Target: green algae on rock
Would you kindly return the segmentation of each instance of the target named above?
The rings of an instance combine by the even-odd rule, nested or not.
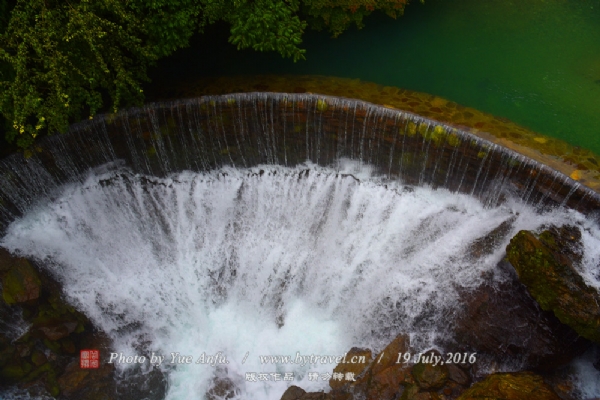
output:
[[[412,369],[411,373],[419,387],[425,390],[438,389],[444,386],[448,377],[448,370],[446,365],[442,364],[421,363],[417,363]],[[443,358],[443,356],[437,352],[435,352],[437,357]]]
[[[502,373],[492,374],[482,381],[475,384],[461,395],[457,400],[477,400],[492,399],[515,400],[560,400],[560,398],[543,380],[541,376],[528,372],[521,372],[519,373]]]
[[[600,295],[597,290],[587,284],[578,272],[576,267],[578,260],[577,242],[578,228],[570,227],[557,228],[553,227],[541,233],[539,237],[528,231],[520,231],[511,241],[507,248],[508,259],[515,269],[521,281],[539,304],[543,310],[552,311],[561,322],[570,326],[580,335],[586,338],[600,343]]]
[[[35,301],[40,295],[41,281],[36,271],[29,263],[26,259],[13,257],[8,254],[4,249],[0,249],[3,254],[1,258],[3,266],[0,268],[5,271],[2,277],[2,296],[7,305],[11,305]]]

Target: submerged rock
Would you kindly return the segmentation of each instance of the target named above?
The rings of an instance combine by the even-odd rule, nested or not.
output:
[[[600,293],[594,288],[586,284],[577,268],[581,258],[580,232],[578,228],[566,226],[561,228],[551,227],[537,236],[533,233],[528,231],[520,231],[511,241],[507,248],[508,259],[515,269],[521,282],[526,286],[529,292],[544,310],[552,311],[561,322],[570,326],[580,335],[596,342],[600,343]]]
[[[499,373],[490,375],[482,381],[475,384],[461,395],[457,400],[477,400],[492,399],[515,400],[560,400],[560,398],[543,380],[541,376],[528,372],[521,372],[519,373]]]
[[[517,217],[513,216],[499,225],[486,235],[476,240],[468,246],[466,254],[468,258],[479,258],[491,254],[495,249],[499,248],[500,244],[508,237],[515,221]]]

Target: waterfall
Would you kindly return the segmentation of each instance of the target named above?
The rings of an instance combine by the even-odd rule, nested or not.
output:
[[[542,164],[468,133],[409,113],[382,107],[360,101],[317,95],[252,93],[215,96],[151,105],[113,115],[106,115],[72,126],[68,134],[48,137],[28,159],[15,155],[0,162],[0,230],[4,229],[16,216],[24,215],[39,199],[51,197],[54,190],[64,184],[82,180],[88,171],[109,163],[123,163],[137,173],[163,177],[182,170],[207,171],[224,166],[247,168],[262,164],[276,164],[291,167],[309,161],[319,165],[338,167],[339,160],[348,159],[371,165],[377,173],[406,183],[448,188],[453,191],[474,195],[488,205],[496,205],[508,192],[537,207],[562,205],[589,214],[595,212],[600,204],[600,196],[588,188]]]
[[[600,229],[595,219],[599,195],[544,166],[464,132],[413,115],[352,100],[306,95],[249,94],[212,97],[149,106],[77,125],[66,135],[49,138],[32,157],[13,156],[0,162],[0,225],[3,247],[39,261],[61,282],[66,298],[112,338],[115,354],[167,357],[159,367],[169,378],[168,399],[196,398],[209,390],[215,377],[226,376],[235,386],[240,399],[278,399],[291,383],[309,390],[325,390],[328,381],[308,379],[309,372],[330,373],[336,363],[298,364],[267,364],[259,356],[284,355],[342,355],[355,345],[379,350],[399,333],[408,333],[416,350],[427,350],[446,334],[462,288],[475,288],[491,274],[497,282],[508,278],[496,269],[509,239],[521,229],[534,230],[548,224],[576,224],[582,228],[586,260],[583,274],[588,284],[599,287]],[[477,260],[467,256],[469,246],[507,220],[512,231],[502,243]],[[247,372],[294,373],[294,381],[247,382]],[[220,353],[228,361],[212,366],[195,361]],[[173,365],[171,352],[193,357],[193,363]],[[152,369],[147,361],[141,371]]]

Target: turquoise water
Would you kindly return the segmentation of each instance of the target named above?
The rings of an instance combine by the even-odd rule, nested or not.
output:
[[[435,94],[474,108],[507,118],[536,131],[600,152],[600,0],[541,0],[519,1],[491,0],[427,0],[425,5],[415,1],[407,7],[405,15],[395,20],[379,14],[366,19],[366,26],[363,30],[352,29],[334,40],[326,33],[308,32],[303,45],[307,50],[307,60],[294,63],[274,53],[256,53],[250,50],[239,51],[227,43],[227,29],[215,28],[209,38],[203,36],[190,48],[179,51],[175,56],[162,62],[153,75],[153,79],[175,76],[181,79],[197,76],[254,74],[314,74],[353,78]]]

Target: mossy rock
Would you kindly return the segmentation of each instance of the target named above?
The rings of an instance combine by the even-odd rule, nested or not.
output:
[[[416,363],[413,367],[411,372],[418,386],[423,389],[426,390],[438,389],[444,386],[448,377],[448,371],[446,366],[440,364],[434,365],[430,363]],[[436,352],[435,355],[441,358],[440,354]]]
[[[3,277],[6,272],[12,268],[14,262],[14,258],[10,253],[9,251],[1,247],[0,248],[0,277]]]
[[[419,389],[418,385],[414,384],[409,384],[404,387],[404,389],[400,398],[400,400],[412,400],[418,394],[420,389]]]
[[[457,400],[486,400],[490,399],[499,400],[560,400],[560,397],[543,381],[542,377],[532,373],[526,372],[518,373],[499,373],[490,375],[482,381],[475,384],[461,395]]]
[[[520,231],[511,241],[507,248],[508,259],[515,269],[521,282],[526,286],[529,292],[543,310],[552,311],[561,322],[570,326],[580,335],[593,341],[600,343],[600,295],[597,290],[587,285],[577,270],[576,265],[580,256],[577,247],[568,241],[576,242],[576,235],[571,228],[552,228],[542,233],[539,237],[528,231]]]
[[[29,363],[17,357],[13,357],[11,361],[6,365],[0,369],[0,378],[3,380],[15,382],[20,380],[24,378],[33,370],[33,366]]]
[[[0,368],[4,367],[5,365],[9,363],[15,353],[16,348],[6,336],[0,334]]]
[[[41,281],[36,271],[26,259],[20,258],[13,259],[13,264],[4,276],[2,280],[3,298],[7,305],[11,305],[30,302],[39,299],[41,288]]]
[[[56,341],[67,337],[76,330],[79,324],[78,320],[73,320],[67,316],[60,318],[61,317],[56,318],[48,317],[37,318],[34,322],[33,328],[42,334],[46,338],[52,341]]]
[[[34,350],[31,356],[31,360],[34,365],[39,367],[47,363],[47,358],[45,354],[39,350],[35,349],[37,350]]]
[[[80,333],[84,331],[86,326],[89,322],[87,318],[73,307],[69,305],[62,299],[58,293],[53,292],[44,304],[40,305],[38,313],[33,320],[33,329],[39,331],[47,338],[54,341],[66,337],[72,333]]]

